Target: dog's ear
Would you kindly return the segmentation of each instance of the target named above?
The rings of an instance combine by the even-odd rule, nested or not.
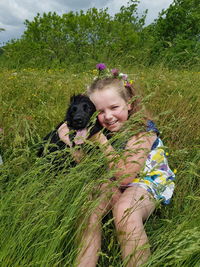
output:
[[[66,112],[65,119],[64,119],[67,123],[68,126],[71,127],[72,119],[70,113],[70,109],[71,103]]]
[[[70,111],[70,107],[73,105],[75,97],[75,94],[71,96],[70,99],[69,105],[66,111],[65,117],[64,120],[67,121],[68,126],[71,125],[71,120]]]
[[[74,103],[75,98],[75,94],[71,96],[70,99],[70,105]]]

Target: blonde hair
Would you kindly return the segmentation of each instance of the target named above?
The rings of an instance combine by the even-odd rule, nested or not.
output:
[[[117,92],[128,104],[129,100],[131,104],[131,109],[129,113],[129,116],[136,113],[143,109],[142,108],[141,100],[137,92],[136,88],[132,85],[126,86],[124,85],[124,81],[114,77],[105,77],[107,78],[93,80],[94,81],[88,89],[87,92],[89,96],[94,92],[98,90],[103,90],[111,86],[115,88]],[[147,118],[148,117],[146,113],[145,115],[147,116],[143,116]]]

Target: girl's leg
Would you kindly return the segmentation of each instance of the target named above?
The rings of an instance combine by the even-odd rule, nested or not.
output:
[[[124,266],[133,267],[137,267],[146,262],[150,254],[150,248],[149,250],[148,239],[144,227],[143,223],[150,215],[154,211],[155,207],[155,202],[150,194],[144,189],[138,186],[132,186],[134,187],[127,188],[121,196],[117,203],[113,206],[113,214],[118,235],[122,251],[122,255],[124,262]]]
[[[83,234],[81,242],[82,242],[82,246],[79,254],[76,260],[76,266],[81,267],[95,267],[97,263],[98,259],[98,252],[100,251],[101,245],[101,216],[95,213],[90,216],[89,221],[84,233]]]
[[[110,188],[109,189],[108,184],[103,184],[100,189],[102,193],[101,194],[99,204],[94,213],[90,216],[87,227],[84,232],[82,238],[82,246],[79,254],[76,260],[76,266],[81,267],[95,267],[97,263],[98,259],[98,252],[100,251],[101,247],[101,222],[102,218],[111,208],[111,203],[115,202],[120,198],[121,194],[117,188]],[[108,197],[108,192],[110,195],[110,190],[114,191],[113,192],[113,196],[112,197]]]

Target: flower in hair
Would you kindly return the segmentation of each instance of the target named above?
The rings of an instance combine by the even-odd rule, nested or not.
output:
[[[125,81],[124,84],[125,87],[131,88],[132,83],[131,83],[127,81]]]
[[[128,81],[127,79],[124,83],[124,86],[127,87],[131,88],[133,84],[133,80]]]
[[[106,65],[104,63],[100,63],[96,65],[96,68],[100,71],[101,71],[105,69],[106,69]]]
[[[128,79],[128,75],[127,74],[123,74],[122,78],[123,80],[127,80]]]
[[[118,77],[119,75],[119,79],[120,78],[124,80],[127,80],[128,76],[128,75],[123,73],[119,73]]]
[[[129,87],[130,88],[133,83],[133,81],[132,80],[128,81],[128,75],[123,73],[120,73],[118,69],[116,68],[109,70],[104,63],[100,63],[96,65],[96,67],[98,74],[98,77],[93,78],[95,79],[100,78],[107,78],[109,77],[114,78],[118,78],[119,80],[123,80],[124,84],[125,87]],[[94,73],[94,70],[93,73],[95,74],[97,74],[97,73]]]
[[[119,75],[119,70],[115,68],[111,70],[111,72],[114,77],[118,77]]]

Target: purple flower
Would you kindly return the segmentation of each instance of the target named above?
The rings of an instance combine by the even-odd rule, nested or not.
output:
[[[119,75],[119,70],[115,68],[111,70],[111,72],[115,78],[116,77]]]
[[[130,82],[126,82],[125,85],[125,87],[127,87],[131,88],[131,83]]]
[[[123,73],[119,73],[119,78],[125,80],[127,80],[128,76],[128,75]]]
[[[127,74],[123,74],[122,78],[123,80],[127,80],[128,76]]]
[[[106,65],[104,63],[100,63],[96,65],[96,68],[100,71],[106,69]]]

